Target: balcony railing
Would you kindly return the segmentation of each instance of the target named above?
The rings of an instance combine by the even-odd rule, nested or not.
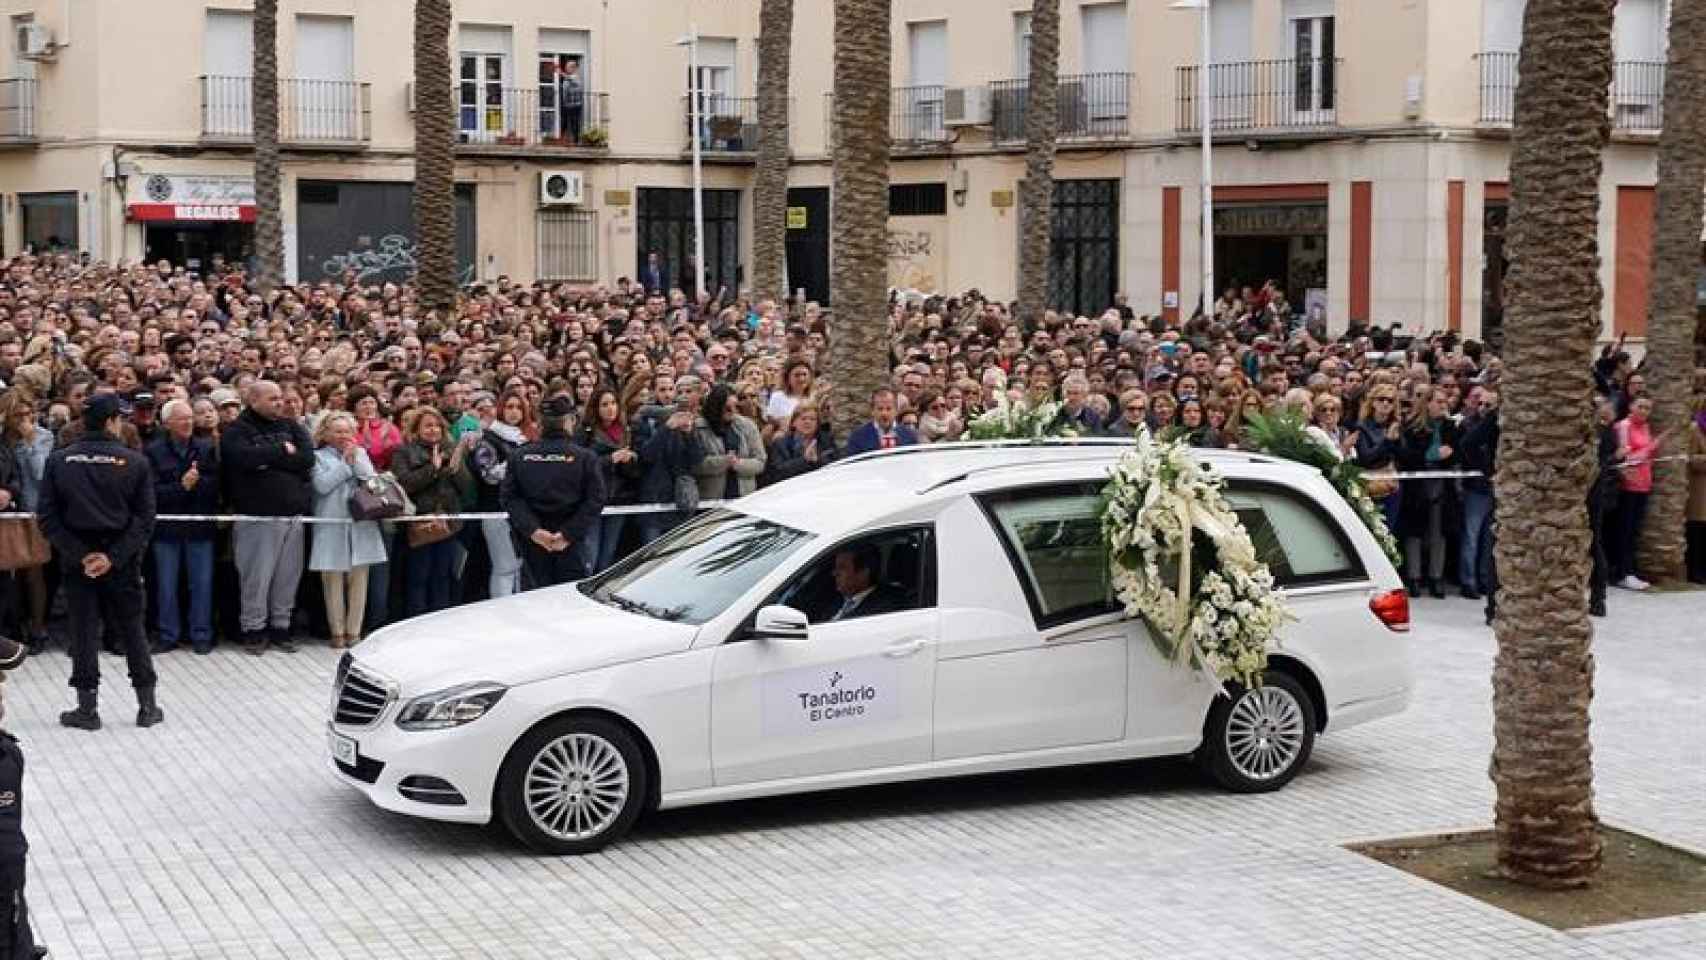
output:
[[[1337,76],[1343,61],[1327,57],[1211,64],[1207,69],[1207,92],[1213,126],[1215,131],[1250,131],[1322,128],[1336,125]],[[1200,132],[1202,103],[1199,88],[1200,66],[1177,67],[1177,132]]]
[[[943,123],[944,86],[939,85],[916,85],[893,88],[891,104],[891,137],[893,146],[897,149],[927,147],[947,141],[947,129]]]
[[[475,83],[464,81],[456,88],[458,143],[470,147],[545,147],[603,149],[608,148],[610,116],[608,94],[583,91],[579,103],[560,103],[556,87],[532,88],[490,87],[482,90]]]
[[[1517,70],[1518,54],[1514,52],[1494,51],[1479,53],[1476,58],[1479,71],[1481,92],[1479,122],[1484,124],[1509,125],[1514,117],[1514,102],[1518,75]]]
[[[1666,64],[1661,61],[1619,60],[1614,65],[1614,76],[1611,94],[1611,108],[1614,129],[1638,132],[1659,132],[1663,127],[1663,95]]]
[[[701,140],[701,150],[705,152],[732,153],[756,152],[758,148],[758,100],[754,97],[736,97],[707,92],[700,95],[699,133]],[[695,131],[691,96],[682,97],[682,111],[685,138],[684,149],[691,150]]]
[[[371,139],[371,84],[351,81],[304,79],[280,79],[279,84],[280,142],[298,145],[362,145]],[[203,76],[199,78],[201,93],[201,135],[204,140],[245,142],[253,140],[254,115],[252,78],[244,76]]]
[[[36,138],[36,81],[32,79],[0,79],[0,142],[33,142]]]
[[[1057,82],[1058,139],[1062,141],[1109,140],[1129,137],[1132,76],[1126,73],[1059,75]],[[999,143],[1024,142],[1027,138],[1028,79],[1013,79],[991,83],[992,117],[995,141]]]
[[[1632,132],[1657,132],[1662,129],[1665,62],[1655,61],[1620,60],[1615,63],[1610,98],[1610,108],[1614,129]],[[1514,105],[1519,73],[1517,52],[1482,52],[1476,56],[1479,69],[1481,101],[1479,123],[1492,126],[1510,126],[1514,121]]]

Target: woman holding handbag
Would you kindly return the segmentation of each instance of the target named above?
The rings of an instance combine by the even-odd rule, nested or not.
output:
[[[450,442],[448,424],[436,407],[415,407],[405,419],[404,432],[409,441],[392,457],[393,472],[406,494],[414,501],[419,515],[452,514],[459,512],[463,499],[473,492],[473,478],[465,462],[469,451],[479,434],[470,432],[459,442]],[[461,527],[460,521],[432,520],[403,523],[407,544],[406,609],[408,617],[448,608],[452,600],[457,546],[454,539]]]
[[[16,510],[30,513],[35,510],[47,459],[53,448],[54,436],[37,422],[35,399],[29,391],[15,387],[0,398],[0,445],[10,450],[15,467],[17,489]],[[28,646],[33,652],[43,649],[48,641],[46,626],[48,594],[45,563],[51,556],[50,548],[35,524],[19,521],[3,521],[20,524],[26,552],[20,556],[28,562],[17,570],[28,594]],[[14,531],[9,536],[19,538],[18,532]]]
[[[369,566],[386,561],[385,546],[377,522],[367,521],[314,524],[309,569],[320,573],[332,648],[341,649],[359,642],[366,606]],[[314,492],[314,517],[351,520],[350,500],[360,482],[377,476],[368,455],[356,438],[357,425],[354,416],[344,411],[328,411],[315,431],[316,451],[312,480]]]

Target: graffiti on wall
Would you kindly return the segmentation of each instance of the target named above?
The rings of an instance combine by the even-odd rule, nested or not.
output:
[[[890,219],[887,234],[888,281],[891,287],[926,292],[939,292],[945,279],[943,234],[946,226],[946,218],[937,216],[921,217],[896,217]]]

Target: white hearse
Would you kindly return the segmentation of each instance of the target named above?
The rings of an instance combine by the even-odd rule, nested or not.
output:
[[[1112,600],[1097,499],[1108,470],[1130,443],[1087,441],[914,447],[857,457],[707,511],[598,577],[395,623],[343,657],[336,670],[328,735],[330,761],[340,777],[386,810],[456,822],[499,822],[530,847],[555,854],[593,851],[619,838],[646,809],[895,781],[1191,753],[1217,782],[1234,791],[1277,790],[1304,766],[1317,735],[1402,711],[1413,688],[1406,647],[1409,613],[1400,578],[1351,509],[1315,470],[1252,454],[1204,451],[1297,618],[1276,640],[1263,686],[1218,695],[1206,677],[1161,655],[1140,621],[1123,618]]]

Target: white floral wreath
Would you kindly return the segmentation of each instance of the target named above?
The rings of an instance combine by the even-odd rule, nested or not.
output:
[[[968,423],[967,438],[971,440],[1034,439],[1053,437],[1075,437],[1078,431],[1067,418],[1061,416],[1061,404],[1051,401],[1045,401],[1033,406],[1025,400],[1009,401],[1005,391],[997,392],[995,405]]]
[[[1136,447],[1113,468],[1103,494],[1102,532],[1109,554],[1113,589],[1128,616],[1142,616],[1159,648],[1175,662],[1189,662],[1221,683],[1229,681],[1252,687],[1260,684],[1270,641],[1277,642],[1279,627],[1292,618],[1275,587],[1270,570],[1258,558],[1250,536],[1223,496],[1223,480],[1211,466],[1200,463],[1181,440],[1158,441],[1142,428],[1136,434]]]

